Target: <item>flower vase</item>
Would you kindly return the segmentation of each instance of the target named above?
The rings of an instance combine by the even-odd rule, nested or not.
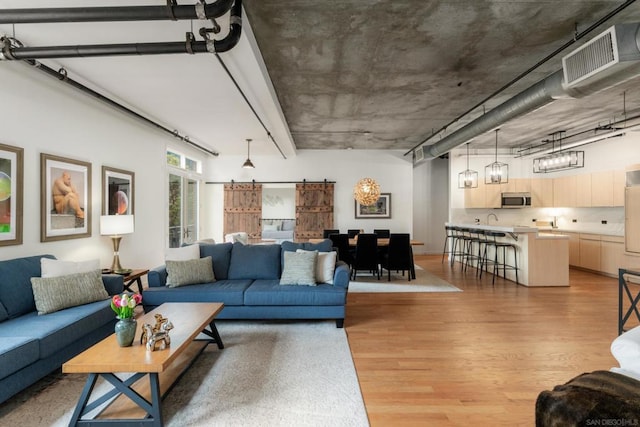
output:
[[[131,346],[135,337],[137,325],[137,321],[133,318],[125,318],[118,320],[115,325],[115,331],[116,339],[120,347],[126,347]]]

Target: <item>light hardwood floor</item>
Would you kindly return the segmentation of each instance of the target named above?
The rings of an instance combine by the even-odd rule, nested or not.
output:
[[[498,278],[493,287],[489,273],[478,281],[472,268],[463,273],[458,263],[452,268],[438,256],[416,256],[416,264],[464,290],[457,293],[349,294],[345,326],[371,426],[534,426],[535,401],[539,392],[565,382],[584,372],[607,369],[618,364],[610,353],[610,343],[617,335],[618,279],[571,269],[569,288],[528,288]]]

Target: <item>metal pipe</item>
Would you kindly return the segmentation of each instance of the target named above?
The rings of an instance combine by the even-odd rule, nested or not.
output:
[[[66,73],[55,70],[39,62],[31,60],[26,60],[24,62],[45,73],[99,100],[127,114],[179,139],[196,148],[204,152],[217,157],[219,154],[189,140],[189,136],[183,136],[175,130],[171,130],[115,101],[91,89],[72,79],[67,77]]]
[[[95,45],[58,46],[38,47],[17,47],[5,42],[0,55],[0,59],[13,60],[28,60],[62,58],[118,56],[174,54],[215,53],[227,52],[237,44],[241,36],[242,20],[242,0],[235,0],[231,11],[229,32],[226,37],[220,40],[193,41],[189,38],[182,42],[140,43]]]
[[[232,6],[235,0],[219,0],[208,5],[203,2],[193,5],[178,5],[173,2],[164,6],[138,6],[61,8],[23,9],[8,9],[0,10],[0,24],[25,23],[52,23],[75,22],[141,21],[158,20],[183,20],[216,18],[225,14]]]

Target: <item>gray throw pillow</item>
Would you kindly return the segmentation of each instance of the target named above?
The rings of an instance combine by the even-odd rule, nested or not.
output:
[[[284,259],[284,269],[280,281],[280,285],[305,285],[316,286],[315,273],[318,253],[316,251],[308,252],[290,252],[288,251],[283,253]]]
[[[166,282],[168,287],[176,287],[193,284],[206,283],[211,283],[216,281],[213,269],[213,264],[211,255],[207,257],[189,260],[179,261],[166,260],[166,268],[168,276]]]
[[[92,302],[108,299],[109,295],[105,289],[100,272],[96,271],[53,277],[32,277],[31,280],[36,308],[39,315],[47,314],[68,308]]]

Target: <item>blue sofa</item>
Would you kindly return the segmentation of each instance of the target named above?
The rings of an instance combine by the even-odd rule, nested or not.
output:
[[[165,265],[152,269],[148,274],[148,288],[143,291],[143,304],[146,312],[165,302],[221,302],[225,305],[217,319],[335,319],[337,327],[343,327],[350,269],[343,261],[336,263],[333,284],[318,284],[314,286],[279,285],[283,267],[283,252],[301,249],[328,252],[333,249],[329,239],[317,244],[285,242],[269,245],[243,245],[242,243],[200,244],[200,258],[212,256],[213,268],[216,281],[211,283],[203,283],[177,287],[166,287],[167,273]]]
[[[57,369],[65,362],[113,332],[116,319],[110,307],[110,299],[69,308],[45,315],[38,315],[36,308],[30,278],[41,276],[40,258],[56,259],[51,254],[0,261],[0,402],[5,401],[16,393]],[[114,295],[123,291],[123,277],[116,275],[105,275],[102,280],[109,295]]]

